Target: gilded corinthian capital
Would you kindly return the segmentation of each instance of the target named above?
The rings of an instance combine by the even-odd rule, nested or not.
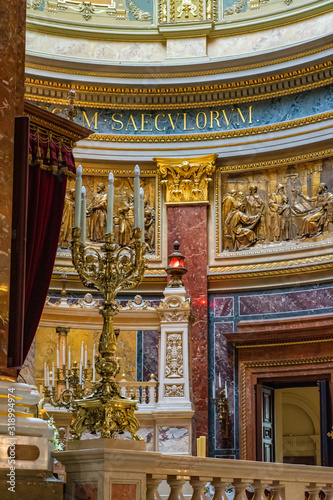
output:
[[[166,184],[166,202],[174,204],[189,203],[197,203],[201,202],[208,203],[208,183],[212,181],[212,177],[216,167],[215,162],[217,155],[213,154],[210,155],[186,159],[173,159],[155,158],[162,183]]]

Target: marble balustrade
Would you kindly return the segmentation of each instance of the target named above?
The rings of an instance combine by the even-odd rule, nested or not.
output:
[[[137,483],[136,500],[182,500],[186,499],[201,500],[208,498],[215,500],[270,500],[274,498],[276,500],[333,499],[333,477],[331,468],[298,465],[231,460],[166,455],[136,450],[124,450],[109,448],[102,444],[94,449],[62,452],[54,455],[66,466],[68,492],[73,484],[79,485],[86,472],[90,471],[89,482],[94,483],[94,474],[98,472],[102,464],[106,480],[112,489],[113,481]],[[211,495],[204,496],[208,489]]]
[[[157,382],[152,374],[151,380],[147,382],[133,381],[127,381],[124,377],[119,383],[121,388],[121,392],[122,396],[130,398],[134,396],[134,398],[138,400],[138,412],[142,411],[146,412],[148,409],[153,410],[155,409],[157,400],[156,393],[157,386]]]

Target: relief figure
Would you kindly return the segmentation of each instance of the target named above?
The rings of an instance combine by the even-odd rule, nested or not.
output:
[[[261,214],[251,215],[247,215],[245,212],[245,204],[242,202],[237,202],[235,209],[229,214],[225,222],[228,233],[231,237],[233,245],[233,250],[241,250],[250,247],[256,242],[257,238],[254,229],[260,220]]]
[[[327,228],[329,222],[332,222],[333,210],[333,194],[328,191],[328,187],[324,182],[318,185],[317,194],[313,197],[309,197],[300,192],[297,193],[306,201],[315,204],[315,208],[311,209],[304,215],[302,215],[302,220],[301,237],[316,237],[321,235]]]
[[[266,238],[266,230],[265,211],[265,207],[264,202],[259,195],[257,186],[253,185],[249,189],[249,195],[246,196],[246,213],[249,215],[255,215],[260,214],[260,219],[256,227],[256,234],[258,242],[263,242]]]
[[[88,228],[88,237],[91,241],[96,242],[100,242],[104,240],[106,229],[106,222],[107,200],[107,194],[105,190],[105,184],[101,181],[97,186],[97,191],[92,198],[87,208],[87,216],[89,217]]]
[[[282,218],[281,208],[284,202],[285,194],[284,187],[282,184],[278,184],[275,192],[272,193],[269,198],[270,220],[271,240],[276,242],[281,240],[281,216]]]
[[[75,198],[75,197],[75,188],[67,190],[65,197],[65,201],[63,213],[63,218],[62,220],[60,233],[59,242],[60,247],[64,249],[69,248],[71,239],[72,232],[72,228],[74,225]]]
[[[222,222],[226,221],[227,217],[229,214],[234,208],[234,204],[236,200],[236,195],[237,193],[235,189],[233,189],[225,195],[222,201]],[[228,233],[227,232],[226,226],[223,227],[224,234]]]
[[[129,244],[133,237],[134,219],[134,195],[130,194],[127,201],[124,207],[118,209],[119,217],[119,243],[121,246],[125,246]]]
[[[282,205],[280,205],[278,209],[278,213],[280,216],[280,224],[281,222],[280,231],[280,240],[284,241],[288,241],[292,239],[292,210],[289,204],[288,196],[284,196],[282,200]]]
[[[155,208],[148,205],[148,200],[144,200],[144,215],[145,223],[144,221],[145,229],[145,240],[147,247],[147,251],[150,253],[154,253],[155,249]]]

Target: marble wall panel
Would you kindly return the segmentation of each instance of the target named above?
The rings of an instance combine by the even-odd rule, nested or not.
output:
[[[159,452],[166,453],[187,453],[189,450],[189,428],[187,427],[176,426],[174,427],[163,426],[159,428]]]
[[[239,297],[239,307],[241,316],[254,315],[262,315],[306,311],[320,309],[333,308],[333,287],[309,290],[289,292],[249,295]]]
[[[152,373],[155,377],[155,379],[158,379],[159,350],[159,335],[158,331],[149,331],[142,331],[143,338],[142,361],[142,381],[149,381]]]
[[[116,483],[112,483],[111,490],[111,499],[114,500],[136,500],[137,498],[136,491],[137,489],[137,485],[135,484]]]
[[[215,296],[213,305],[214,309],[214,316],[217,317],[228,317],[233,316],[234,312],[234,298],[232,297],[216,297]]]
[[[171,39],[167,40],[167,58],[180,58],[201,57],[206,56],[206,37],[202,37],[198,38],[193,38]]]
[[[75,500],[97,500],[98,498],[98,487],[97,483],[79,483],[75,485]]]
[[[185,256],[185,266],[188,271],[183,280],[186,289],[190,297],[193,317],[190,333],[190,353],[192,377],[192,383],[194,403],[199,417],[196,432],[197,437],[207,435],[208,429],[207,405],[208,401],[208,318],[207,303],[207,265],[208,261],[207,252],[207,206],[187,206],[168,206],[167,216],[168,220],[168,255],[173,251],[173,245],[176,240],[180,242],[180,250]]]
[[[219,379],[221,379],[222,390],[227,382],[228,401],[229,407],[229,424],[230,438],[222,438],[221,433],[220,424],[218,420],[218,414],[216,410],[215,414],[215,426],[216,432],[215,447],[218,449],[225,449],[234,448],[234,410],[235,406],[234,397],[234,392],[235,386],[233,369],[234,371],[234,360],[233,351],[229,349],[227,342],[224,336],[225,333],[232,333],[234,330],[234,322],[228,321],[230,322],[218,322],[214,323],[215,343],[215,379],[216,394],[219,394]]]

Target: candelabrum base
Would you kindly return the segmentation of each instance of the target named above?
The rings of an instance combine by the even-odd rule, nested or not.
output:
[[[102,438],[114,438],[117,434],[122,434],[127,430],[131,435],[132,439],[139,441],[143,439],[136,434],[140,427],[139,423],[134,412],[137,408],[137,401],[119,396],[115,396],[105,401],[105,398],[93,397],[76,401],[77,407],[71,427],[71,432],[74,439],[80,439],[82,433],[86,430],[93,434],[99,431]]]

